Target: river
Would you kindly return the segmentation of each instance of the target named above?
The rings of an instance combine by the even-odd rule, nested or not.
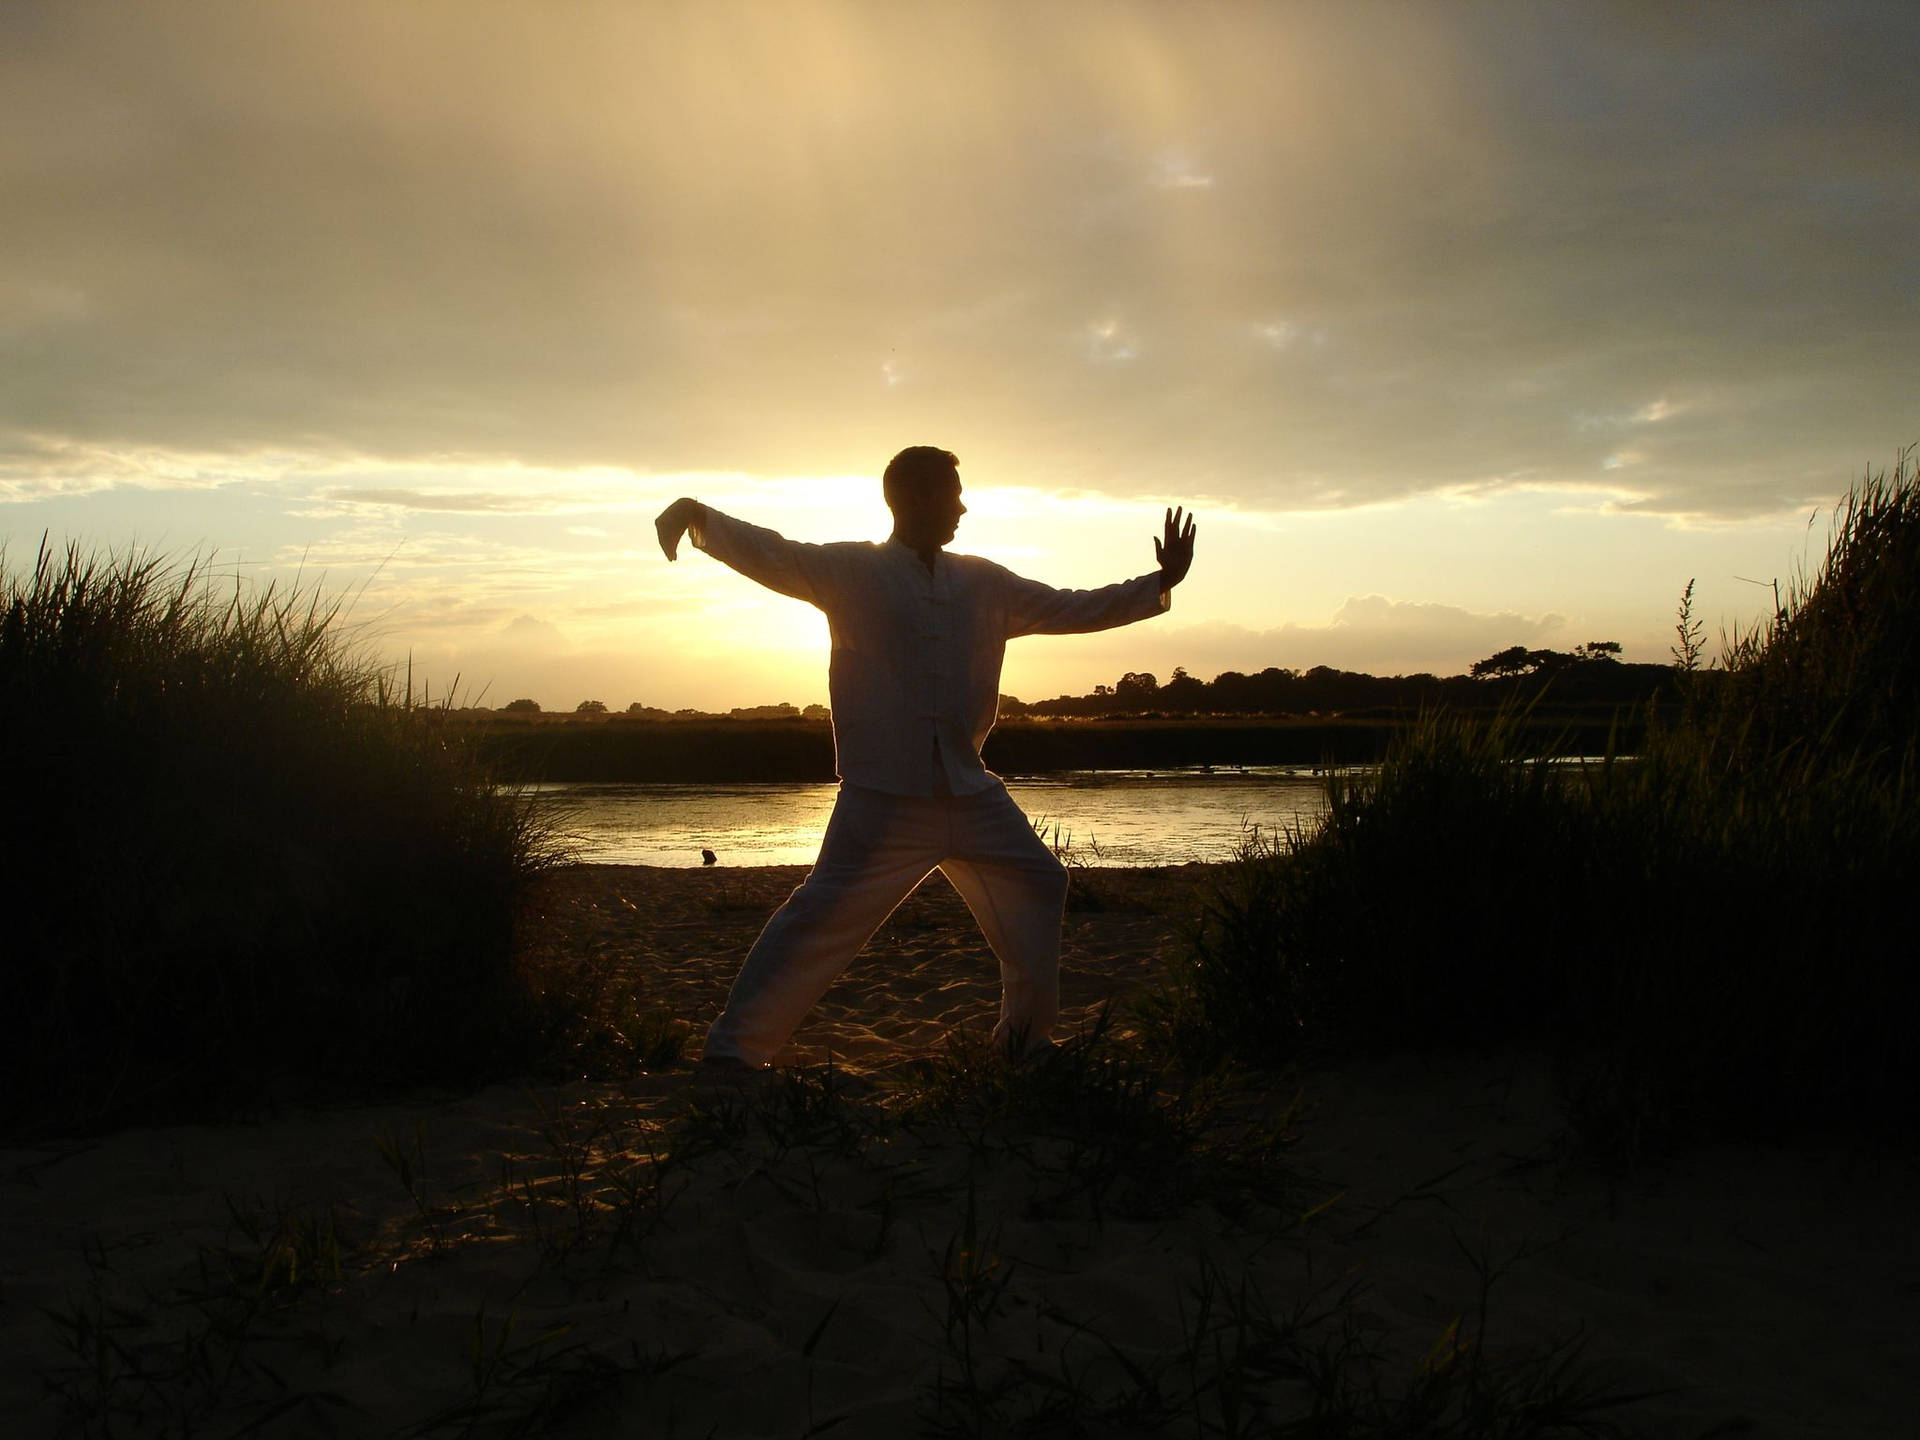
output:
[[[1085,864],[1119,866],[1163,865],[1229,859],[1251,826],[1269,835],[1309,825],[1326,810],[1326,779],[1305,767],[1252,767],[1232,770],[1084,771],[1008,779],[1008,789],[1045,838]],[[724,866],[807,864],[814,860],[838,787],[832,783],[650,784],[539,784],[525,788],[583,863],[701,866],[703,849],[710,849]]]

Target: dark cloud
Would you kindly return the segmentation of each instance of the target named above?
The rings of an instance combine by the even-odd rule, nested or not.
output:
[[[1207,492],[1266,507],[1349,504],[1462,485],[1610,483],[1641,509],[1741,516],[1799,506],[1912,436],[1920,139],[1910,99],[1920,8],[1877,4],[1663,8],[823,4],[7,6],[0,17],[0,446],[219,453],[271,449],[413,460],[456,452],[544,464],[829,473],[873,471],[905,439],[946,442],[1004,474],[1120,492]]]

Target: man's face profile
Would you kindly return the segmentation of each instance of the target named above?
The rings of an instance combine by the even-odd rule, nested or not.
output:
[[[917,549],[942,546],[954,538],[960,518],[967,510],[961,499],[962,487],[958,472],[954,470],[918,477],[906,484],[899,486],[891,500],[896,534],[902,541]]]

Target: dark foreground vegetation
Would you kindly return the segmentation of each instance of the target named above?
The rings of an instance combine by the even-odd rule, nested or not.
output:
[[[1309,835],[1259,838],[1231,868],[1200,926],[1189,962],[1155,1014],[1161,1033],[1191,1064],[1231,1057],[1265,1066],[1364,1049],[1537,1047],[1558,1057],[1574,1116],[1590,1138],[1616,1149],[1710,1135],[1775,1136],[1791,1130],[1912,1130],[1920,1087],[1920,1053],[1909,1033],[1920,1004],[1920,976],[1910,960],[1915,857],[1920,855],[1920,488],[1905,457],[1891,476],[1871,476],[1842,503],[1822,570],[1792,587],[1764,628],[1731,640],[1712,684],[1691,673],[1698,632],[1681,616],[1682,677],[1692,682],[1679,713],[1650,726],[1634,763],[1600,763],[1573,775],[1521,762],[1525,734],[1516,716],[1434,715],[1401,737],[1378,772],[1337,780],[1328,818]]]
[[[1043,1063],[1011,1069],[962,1032],[940,1052],[876,1078],[799,1067],[729,1084],[686,1084],[665,1107],[640,1095],[560,1098],[483,1166],[487,1180],[449,1184],[436,1168],[426,1129],[375,1132],[391,1180],[384,1210],[228,1199],[233,1221],[180,1285],[142,1293],[125,1249],[96,1256],[76,1293],[47,1311],[57,1342],[38,1375],[61,1435],[365,1434],[456,1437],[616,1434],[712,1435],[849,1431],[943,1437],[1310,1436],[1320,1440],[1534,1440],[1631,1435],[1634,1407],[1649,1396],[1576,1335],[1532,1335],[1506,1322],[1504,1276],[1518,1258],[1487,1238],[1459,1239],[1469,1273],[1447,1287],[1455,1318],[1429,1328],[1379,1314],[1340,1233],[1313,1223],[1334,1204],[1298,1182],[1288,1158],[1295,1115],[1212,1075],[1171,1083],[1162,1067],[1097,1024]],[[756,1248],[751,1266],[729,1268],[744,1235]],[[784,1246],[786,1235],[805,1236],[804,1264]],[[830,1294],[793,1281],[829,1276]],[[1161,1281],[1134,1282],[1128,1261]]]
[[[9,921],[0,980],[0,1132],[20,1135],[231,1109],[254,1099],[365,1092],[409,1081],[463,1079],[518,1061],[532,1042],[532,1006],[515,970],[511,927],[518,886],[544,860],[537,831],[518,802],[495,792],[470,755],[448,744],[433,715],[351,646],[333,605],[310,593],[237,594],[203,571],[137,555],[101,558],[42,550],[25,571],[8,566],[0,601],[0,767],[9,788],[0,855],[0,905]]]

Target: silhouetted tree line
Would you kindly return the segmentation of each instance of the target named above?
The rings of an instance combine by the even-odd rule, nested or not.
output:
[[[1429,673],[1384,677],[1319,665],[1305,671],[1272,666],[1252,674],[1228,670],[1205,682],[1178,667],[1164,684],[1150,672],[1127,672],[1114,685],[1097,685],[1091,693],[1028,703],[1002,695],[999,712],[1004,716],[1092,717],[1118,715],[1264,715],[1410,713],[1440,705],[1469,709],[1545,699],[1557,705],[1634,707],[1665,692],[1675,683],[1673,666],[1620,662],[1618,642],[1596,641],[1565,652],[1516,646],[1476,662],[1467,674],[1441,677]]]

